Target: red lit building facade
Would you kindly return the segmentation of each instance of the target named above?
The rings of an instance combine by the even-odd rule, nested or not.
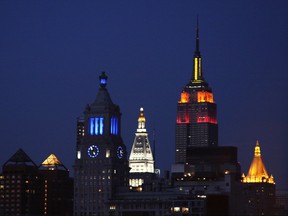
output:
[[[192,147],[214,147],[218,146],[218,136],[217,113],[217,106],[214,100],[212,90],[204,79],[202,71],[202,66],[201,57],[199,49],[199,39],[198,28],[197,26],[196,41],[196,49],[194,55],[194,66],[192,78],[182,91],[180,99],[177,105],[176,134],[176,144],[175,163],[186,163],[186,158],[187,148]]]

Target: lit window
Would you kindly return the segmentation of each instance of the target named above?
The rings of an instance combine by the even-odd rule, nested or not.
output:
[[[116,206],[110,206],[110,210],[115,210],[116,208]]]
[[[103,135],[104,131],[104,117],[92,117],[90,118],[89,127],[89,131],[90,135]]]
[[[180,207],[174,207],[173,210],[173,212],[180,212]]]
[[[81,159],[81,151],[77,151],[77,159]]]
[[[182,207],[182,213],[189,213],[189,208],[185,207]]]
[[[110,121],[110,133],[116,135],[118,134],[118,118],[116,117],[112,117]]]
[[[108,148],[106,151],[106,158],[109,158],[110,156],[110,150]]]

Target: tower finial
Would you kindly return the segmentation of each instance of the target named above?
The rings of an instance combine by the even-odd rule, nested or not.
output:
[[[99,76],[100,84],[101,88],[105,88],[107,84],[107,80],[108,78],[106,74],[104,73],[106,72],[101,72],[103,73]]]
[[[196,46],[194,54],[194,68],[192,80],[193,83],[200,83],[204,81],[204,79],[202,73],[202,67],[200,51],[199,46],[199,26],[198,15],[197,15],[196,32]]]
[[[137,132],[146,132],[145,123],[146,120],[144,114],[144,109],[142,106],[140,109],[140,114],[138,120],[138,127]]]
[[[197,19],[196,34],[196,45],[195,56],[197,52],[198,56],[200,56],[199,43],[199,23],[198,16],[197,14]]]
[[[259,156],[257,157],[261,156],[261,152],[259,142],[257,139],[254,152],[254,156]]]

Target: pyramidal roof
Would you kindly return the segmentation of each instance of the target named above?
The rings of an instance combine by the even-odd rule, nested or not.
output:
[[[105,72],[101,72],[103,73],[99,76],[100,86],[99,90],[94,101],[91,105],[92,107],[99,106],[106,106],[113,105],[113,103],[109,93],[106,87],[107,83],[107,81],[108,77],[106,76]]]
[[[61,162],[54,154],[50,154],[42,163],[40,166],[40,167],[45,168],[52,170],[62,168],[64,168],[66,171],[67,169]]]
[[[244,184],[245,183],[257,183],[262,182],[273,183],[274,185],[274,179],[272,175],[269,177],[268,173],[266,169],[263,161],[261,157],[261,152],[259,142],[257,139],[254,152],[254,156],[247,175],[246,178],[244,174],[242,176]]]
[[[14,155],[4,163],[4,166],[12,164],[17,165],[22,164],[27,165],[34,166],[38,167],[37,166],[25,152],[20,148]]]
[[[148,135],[145,125],[146,120],[143,107],[141,107],[140,110],[140,114],[138,120],[138,125],[137,132],[136,132],[129,159],[129,164],[131,168],[130,172],[154,172],[154,166],[153,153],[149,142]],[[141,167],[141,169],[139,168],[135,168],[137,167]]]

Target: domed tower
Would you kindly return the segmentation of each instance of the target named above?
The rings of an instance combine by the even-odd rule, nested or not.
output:
[[[112,100],[106,87],[108,78],[104,71],[99,78],[100,86],[96,98],[93,103],[88,104],[84,112],[84,117],[78,119],[77,130],[77,137],[76,156],[74,168],[75,172],[74,185],[74,215],[108,215],[108,210],[105,204],[108,200],[112,198],[113,194],[124,187],[128,187],[128,179],[129,171],[126,147],[122,141],[121,132],[121,114],[119,106],[115,105]]]
[[[217,107],[213,97],[213,93],[207,82],[204,79],[202,68],[202,60],[199,47],[199,35],[198,22],[197,20],[196,37],[196,47],[193,60],[194,65],[193,70],[192,77],[188,84],[183,89],[181,93],[180,99],[177,104],[176,133],[175,163],[186,163],[186,158],[187,148],[192,147],[214,147],[218,146],[218,135],[217,112]]]

